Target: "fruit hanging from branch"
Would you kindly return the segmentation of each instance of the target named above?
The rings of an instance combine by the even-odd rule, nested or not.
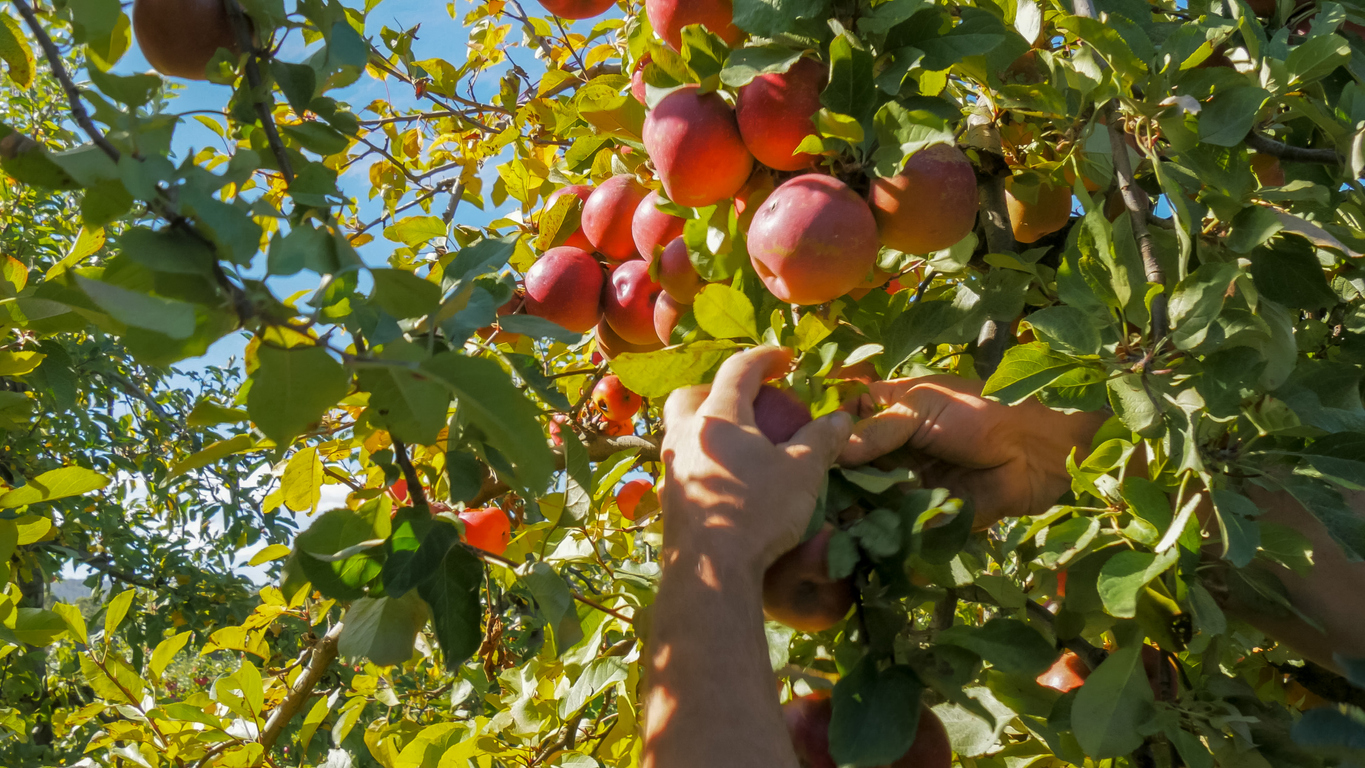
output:
[[[686,85],[669,94],[648,114],[643,127],[643,143],[669,199],[683,206],[704,207],[732,197],[742,188],[752,172],[754,161],[740,134],[733,108],[716,92],[701,94],[700,86]]]
[[[811,58],[799,58],[787,72],[762,74],[738,90],[736,104],[736,118],[745,145],[758,161],[775,170],[794,171],[810,167],[819,159],[816,155],[796,152],[797,147],[808,137],[818,135],[813,118],[821,108],[820,95],[826,84],[828,68],[819,61]]]
[[[526,309],[528,313],[554,322],[572,331],[587,332],[601,319],[600,298],[605,281],[602,268],[592,256],[584,250],[567,246],[560,246],[546,251],[527,272],[524,280],[526,291]]]
[[[632,175],[618,175],[607,180],[595,189],[584,204],[581,221],[582,231],[598,252],[610,259],[618,262],[632,259],[637,256],[632,230],[633,216],[648,192]]]
[[[732,48],[745,38],[745,32],[733,24],[732,0],[646,0],[645,5],[647,15],[654,29],[667,44],[676,51],[682,51],[682,31],[685,26],[699,23],[723,39]]]
[[[841,181],[831,176],[808,174],[787,181],[770,194],[755,214],[749,230],[748,249],[753,267],[769,291],[783,302],[805,305],[823,304],[843,295],[863,281],[874,268],[879,249],[875,219],[866,202]]]
[[[970,233],[976,224],[979,202],[975,170],[965,154],[954,145],[936,144],[916,152],[909,157],[903,170],[893,177],[873,179],[868,199],[876,220],[881,241],[885,246],[910,254],[929,254],[956,244]]]
[[[206,80],[206,67],[220,48],[235,54],[240,53],[234,28],[225,3],[238,0],[136,0],[133,5],[132,25],[139,47],[152,67],[164,75],[192,80]]]

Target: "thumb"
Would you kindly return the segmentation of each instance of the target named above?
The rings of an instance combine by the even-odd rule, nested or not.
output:
[[[786,443],[782,446],[788,455],[800,461],[808,463],[821,474],[830,468],[846,445],[853,430],[853,417],[845,411],[835,411],[804,426]]]

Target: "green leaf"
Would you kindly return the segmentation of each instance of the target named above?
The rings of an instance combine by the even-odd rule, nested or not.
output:
[[[1058,305],[1039,310],[1027,315],[1026,319],[1039,339],[1055,350],[1077,356],[1099,354],[1102,342],[1100,324],[1092,314],[1073,306]]]
[[[1172,294],[1169,306],[1171,318],[1174,325],[1173,338],[1178,348],[1188,349],[1202,343],[1212,322],[1220,313],[1229,292],[1230,285],[1240,274],[1236,265],[1224,262],[1204,263],[1178,284]]]
[[[414,591],[399,597],[362,598],[353,603],[343,619],[344,626],[338,641],[338,650],[341,656],[348,658],[368,658],[372,663],[382,666],[401,664],[412,657],[417,634],[427,621],[427,607]]]
[[[481,628],[482,608],[479,597],[484,575],[483,563],[463,546],[454,546],[448,550],[437,571],[434,578],[419,586],[417,591],[430,607],[436,636],[443,654],[445,667],[449,670],[457,669],[475,653],[481,643],[483,633]]]
[[[126,617],[136,593],[136,589],[128,589],[110,599],[105,606],[104,633],[104,641],[106,645],[111,642],[116,631]]]
[[[33,82],[35,70],[35,58],[26,36],[16,20],[8,14],[2,14],[0,18],[0,59],[5,62],[8,76],[12,83],[23,91],[29,89]]]
[[[747,338],[758,341],[758,333],[753,305],[743,292],[733,287],[720,283],[708,284],[696,297],[693,306],[693,311],[698,323],[705,332],[718,339],[735,338]]]
[[[733,341],[702,341],[647,353],[624,353],[611,360],[610,369],[619,377],[626,388],[646,398],[663,398],[677,388],[703,383],[707,373],[739,348]]]
[[[1237,253],[1246,253],[1261,245],[1284,228],[1284,223],[1271,209],[1258,205],[1252,205],[1244,209],[1234,217],[1230,233],[1226,243],[1229,249]]]
[[[304,115],[316,92],[316,72],[311,66],[300,64],[293,64],[271,59],[269,63],[270,72],[296,114]]]
[[[424,363],[422,367],[451,390],[457,399],[457,408],[462,417],[480,428],[489,442],[512,463],[518,480],[527,491],[538,492],[546,487],[554,467],[553,457],[537,417],[539,410],[515,388],[509,375],[495,361],[452,353],[443,353]]]
[[[834,112],[862,120],[869,114],[875,103],[876,93],[873,71],[873,57],[852,34],[846,32],[834,39],[830,46],[830,74],[829,83],[821,94],[821,102],[824,107]]]
[[[747,84],[760,75],[767,74],[786,73],[801,57],[802,51],[779,45],[771,44],[763,46],[747,47],[731,51],[726,60],[724,68],[720,73],[720,80],[726,85],[732,88],[739,88]]]
[[[531,593],[549,635],[557,656],[562,655],[583,639],[584,635],[569,586],[565,579],[550,566],[542,561],[523,565],[516,570],[521,581]]]
[[[1057,657],[1057,652],[1052,643],[1029,625],[1016,619],[996,618],[979,627],[958,624],[941,631],[937,640],[971,650],[1003,672],[1031,677],[1036,677],[1050,667]]]
[[[742,29],[755,36],[771,38],[792,32],[798,19],[822,19],[828,15],[831,0],[735,0],[733,4],[734,23]]]
[[[1338,298],[1328,282],[1313,245],[1298,235],[1288,235],[1274,240],[1269,244],[1256,248],[1250,256],[1252,277],[1257,290],[1266,298],[1296,309],[1319,309],[1331,307],[1338,303]]]
[[[320,229],[307,224],[295,225],[287,234],[273,236],[268,252],[268,272],[273,275],[287,276],[295,274],[304,269],[310,269],[321,274],[331,274],[337,271],[336,258],[331,234],[324,228]]]
[[[88,633],[87,626],[79,606],[73,604],[57,602],[53,606],[53,611],[60,615],[65,623],[67,630],[74,641],[83,644],[88,644]]]
[[[1144,738],[1139,731],[1152,719],[1154,698],[1141,661],[1140,645],[1134,644],[1112,653],[1094,671],[1078,691],[1071,712],[1071,722],[1077,741],[1088,756],[1096,760],[1128,755],[1142,744]]]
[[[446,387],[429,376],[405,367],[391,366],[366,368],[358,373],[357,382],[360,388],[370,393],[369,406],[375,420],[399,440],[412,445],[432,445],[436,443],[440,432],[445,423],[451,397]],[[418,348],[412,348],[420,355],[426,354]],[[386,348],[386,358],[390,350]]]
[[[960,11],[961,20],[945,34],[929,36],[914,40],[914,45],[926,54],[920,65],[926,70],[938,72],[946,70],[970,57],[990,53],[1007,39],[1007,31],[999,19],[989,12],[968,6]]]
[[[350,144],[350,139],[325,123],[318,121],[306,121],[301,123],[280,126],[280,132],[306,149],[326,157],[344,152]]]
[[[75,275],[76,282],[90,299],[113,318],[128,326],[150,330],[174,339],[187,339],[194,333],[197,323],[194,305],[184,302],[134,291],[80,275]]]
[[[1215,489],[1210,493],[1218,516],[1223,548],[1223,557],[1240,569],[1250,564],[1260,546],[1260,527],[1254,520],[1263,512],[1253,501],[1238,493],[1224,489]]]
[[[194,634],[188,630],[176,634],[163,640],[158,644],[153,652],[149,667],[152,677],[160,678],[171,661],[185,646]]]
[[[386,512],[370,517],[351,509],[336,509],[324,513],[296,538],[292,560],[323,595],[340,600],[352,600],[364,596],[363,586],[381,573],[381,563],[375,556],[375,546],[389,535],[390,522]],[[350,556],[334,557],[339,553],[353,552]],[[375,543],[370,547],[363,547],[368,543]]]
[[[186,417],[186,425],[192,427],[209,427],[229,423],[237,423],[249,421],[249,414],[241,409],[225,407],[210,400],[200,400]]]
[[[1245,85],[1221,91],[1199,112],[1199,136],[1202,143],[1218,146],[1232,147],[1241,143],[1249,132],[1261,107],[1270,95],[1266,90],[1254,86]]]
[[[346,395],[350,386],[350,377],[346,369],[320,347],[298,347],[286,349],[263,344],[257,350],[259,366],[252,376],[252,385],[247,398],[247,409],[257,427],[278,444],[285,444],[320,421],[327,411]]]
[[[681,55],[690,73],[706,88],[709,80],[718,76],[723,68],[728,54],[728,48],[720,37],[701,24],[689,24],[681,30],[682,49]]]
[[[1293,85],[1302,85],[1323,78],[1339,67],[1346,64],[1351,56],[1351,45],[1341,35],[1317,35],[1309,38],[1291,50],[1286,58],[1284,63]]]
[[[1303,713],[1302,717],[1294,724],[1291,732],[1294,742],[1301,746],[1330,753],[1365,753],[1365,712],[1356,707],[1320,707]]]
[[[1101,568],[1097,584],[1097,588],[1106,612],[1118,618],[1132,618],[1136,616],[1138,597],[1143,588],[1177,561],[1179,549],[1173,547],[1158,555],[1149,552],[1135,551],[1123,551],[1108,559]]]
[[[384,237],[402,243],[410,247],[420,246],[438,238],[444,238],[447,234],[447,226],[438,216],[414,216],[402,219],[384,229]],[[576,198],[567,195],[564,197]]]
[[[13,508],[80,495],[104,488],[112,481],[103,474],[78,466],[70,466],[43,473],[29,480],[26,485],[6,492],[0,496],[0,508]]]
[[[18,608],[12,633],[19,642],[42,647],[53,643],[67,631],[68,627],[66,620],[59,614],[52,611],[34,608]]]
[[[901,172],[910,156],[927,147],[939,144],[953,145],[955,140],[952,128],[942,116],[930,111],[909,109],[895,101],[889,101],[878,110],[872,121],[880,144],[873,158],[876,164],[875,171],[878,176],[891,177]]]
[[[423,279],[408,271],[397,269],[376,269],[371,271],[374,281],[373,300],[377,305],[394,318],[400,319],[423,316],[434,312],[441,302],[441,288],[434,283]]]
[[[832,695],[833,713],[829,728],[829,745],[831,755],[840,766],[855,766],[865,768],[891,764],[903,756],[914,741],[920,713],[920,698],[923,687],[912,669],[904,665],[893,665],[878,671],[876,659],[866,654],[835,686]]]
[[[1078,16],[1070,16],[1059,19],[1055,22],[1059,29],[1070,32],[1087,43],[1127,81],[1142,81],[1147,71],[1145,63],[1132,50],[1127,42],[1118,30],[1096,19]]]
[[[572,429],[562,429],[561,434],[564,450],[564,459],[566,476],[563,510],[557,522],[559,527],[583,527],[591,516],[594,485],[594,480],[587,452]]]
[[[381,573],[384,590],[388,595],[401,595],[422,585],[436,576],[450,548],[457,545],[460,537],[456,526],[440,518],[433,518],[429,511],[419,508],[403,510],[394,520],[395,528],[388,542],[388,552]]]
[[[999,367],[987,381],[982,394],[994,397],[1009,406],[1023,401],[1079,365],[1074,359],[1054,351],[1040,341],[1011,347],[1005,354]]]
[[[102,71],[98,66],[86,67],[86,73],[102,93],[132,108],[145,106],[164,85],[162,78],[154,74],[142,73],[130,75],[116,75]]]

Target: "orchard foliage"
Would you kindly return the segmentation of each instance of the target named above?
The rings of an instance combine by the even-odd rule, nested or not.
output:
[[[203,78],[232,87],[222,111],[178,113],[173,78],[110,72],[132,45],[131,9],[109,0],[40,4],[15,0],[0,15],[0,52],[7,74],[0,157],[5,176],[0,295],[3,454],[0,726],[5,765],[631,766],[639,763],[640,658],[659,569],[660,529],[654,493],[622,482],[658,477],[660,409],[669,391],[704,381],[727,356],[758,342],[790,346],[797,360],[782,385],[820,416],[877,378],[946,373],[981,379],[993,399],[1113,413],[1060,506],[974,532],[972,508],[902,470],[835,469],[810,533],[828,541],[822,577],[855,585],[855,610],[811,634],[770,623],[768,644],[786,698],[833,687],[829,746],[839,765],[887,766],[910,749],[923,703],[934,707],[963,765],[1308,766],[1359,764],[1365,731],[1360,660],[1340,659],[1352,680],[1337,679],[1223,612],[1229,599],[1288,617],[1297,611],[1265,564],[1312,568],[1311,545],[1295,531],[1259,521],[1248,487],[1284,488],[1319,517],[1351,558],[1365,557],[1365,527],[1341,494],[1365,486],[1365,276],[1356,263],[1365,247],[1365,9],[1341,3],[848,0],[733,0],[733,27],[670,26],[664,43],[637,2],[573,23],[511,0],[454,3],[444,24],[397,28],[384,3],[232,1]],[[557,324],[529,273],[552,248],[592,246],[614,264],[641,242],[610,205],[556,190],[609,181],[681,220],[681,243],[608,277],[607,322]],[[782,138],[836,184],[752,165],[748,118],[726,128],[731,106],[755,80],[813,69],[821,78],[813,116]],[[908,209],[973,175],[977,190],[943,213],[979,206],[948,246],[924,254],[877,247],[867,195],[878,188]],[[44,600],[44,584],[69,562],[89,563],[120,585],[92,611]],[[845,212],[804,229],[760,219],[774,187],[785,197],[831,189]],[[241,382],[229,370],[182,373],[219,338],[249,336]],[[252,546],[279,580],[249,597],[229,555]],[[1067,692],[1037,684],[1065,647],[1093,672]],[[413,43],[457,24],[468,30],[466,50],[417,60]],[[188,157],[171,155],[174,133],[195,121],[223,140]],[[834,251],[784,262],[784,239],[802,231]],[[609,392],[605,414],[592,393],[610,373],[643,404]],[[392,96],[366,104],[350,98],[371,80]],[[185,671],[196,656],[219,662],[212,678]],[[345,505],[321,509],[324,488],[344,491]],[[658,22],[686,4],[650,1]],[[496,217],[484,228],[464,223],[474,207]],[[363,197],[344,190],[347,171],[369,186]],[[857,249],[830,234],[854,222]],[[1198,488],[1211,488],[1212,510],[1198,513]],[[807,279],[834,260],[842,273]]]

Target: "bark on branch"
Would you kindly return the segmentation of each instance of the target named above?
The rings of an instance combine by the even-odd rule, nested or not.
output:
[[[311,696],[314,688],[326,673],[338,655],[338,641],[344,624],[338,622],[332,626],[313,648],[309,662],[291,687],[285,698],[268,719],[258,741],[262,746],[267,755],[281,734],[295,715],[299,713]]]
[[[1244,139],[1247,146],[1257,152],[1291,162],[1310,163],[1329,165],[1343,165],[1343,158],[1335,149],[1305,148],[1295,146],[1273,139],[1254,130]]]

